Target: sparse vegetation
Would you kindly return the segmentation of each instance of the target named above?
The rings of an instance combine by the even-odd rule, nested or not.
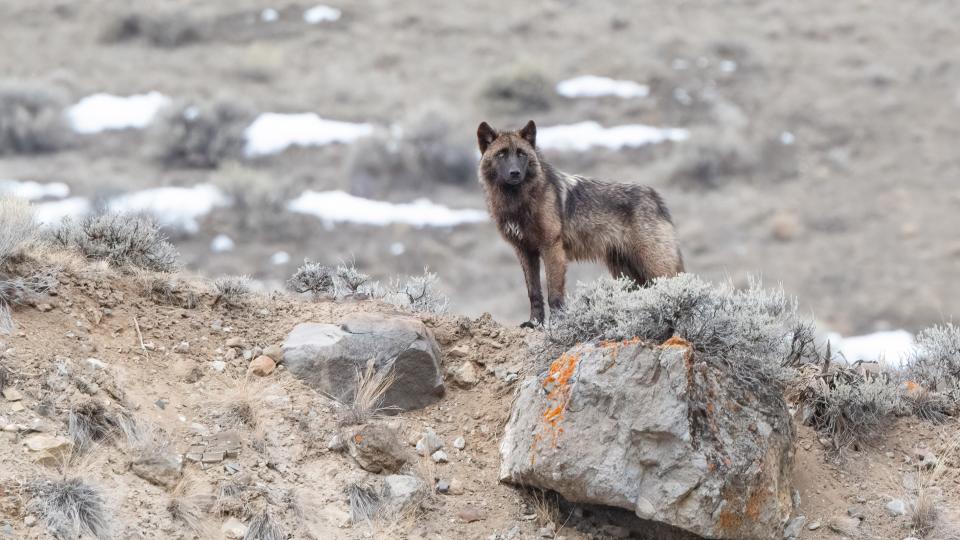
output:
[[[398,277],[393,282],[387,289],[376,291],[375,295],[379,293],[383,300],[396,306],[416,312],[436,314],[445,313],[449,307],[449,298],[437,291],[438,276],[426,269],[422,275],[409,277],[404,280]]]
[[[231,388],[227,390],[214,401],[211,408],[216,422],[225,428],[241,428],[256,429],[259,424],[258,407],[261,397],[261,389],[256,383],[243,379]]]
[[[304,264],[298,268],[291,278],[287,282],[290,289],[299,293],[309,293],[316,297],[334,292],[335,288],[333,273],[329,267],[305,259]]]
[[[156,155],[160,162],[166,167],[216,168],[225,160],[240,158],[245,140],[244,131],[254,117],[253,111],[230,100],[221,100],[210,104],[181,103],[166,110],[161,119],[152,130]]]
[[[735,177],[751,174],[758,167],[758,158],[755,151],[740,133],[732,129],[706,129],[694,132],[689,140],[675,146],[674,154],[668,163],[669,171],[667,175],[670,182],[681,187],[693,189],[718,189]]]
[[[26,490],[32,497],[29,506],[30,511],[38,515],[56,536],[63,539],[79,538],[86,535],[105,540],[113,538],[109,524],[106,502],[98,489],[80,478],[41,479],[27,486]]]
[[[396,380],[395,374],[391,368],[376,370],[372,360],[366,367],[364,371],[356,370],[356,387],[352,402],[340,404],[339,424],[343,426],[350,425],[363,425],[391,408],[382,407],[383,399],[386,393]]]
[[[202,23],[181,12],[175,13],[132,13],[121,16],[109,23],[102,36],[103,41],[107,43],[120,43],[135,40],[141,40],[153,46],[164,48],[173,48],[192,44],[204,39],[206,32]]]
[[[473,142],[458,129],[460,122],[448,108],[433,104],[415,110],[402,121],[400,129],[389,132],[381,131],[356,143],[351,149],[345,165],[345,174],[350,192],[365,197],[382,198],[404,192],[419,192],[435,184],[465,185],[475,180],[476,159]]]
[[[580,342],[638,338],[660,343],[676,335],[691,343],[699,357],[729,370],[735,379],[762,393],[780,393],[793,372],[786,367],[815,356],[812,324],[798,316],[796,300],[787,297],[781,289],[763,289],[757,281],[744,290],[738,290],[727,284],[713,285],[691,274],[683,274],[677,277],[656,279],[649,287],[637,288],[631,280],[606,278],[580,285],[564,310],[553,317],[548,328],[548,337],[554,343],[568,347]]]
[[[250,280],[249,276],[223,276],[215,280],[213,284],[215,291],[214,305],[222,305],[229,308],[237,308],[245,306],[251,295]]]
[[[51,233],[52,242],[59,247],[75,250],[89,259],[107,261],[112,265],[122,269],[138,268],[160,272],[174,272],[179,269],[178,253],[172,244],[165,237],[156,223],[149,219],[125,214],[107,213],[86,217],[78,223],[68,218],[63,220]]]
[[[233,201],[233,214],[238,221],[241,228],[248,230],[262,230],[266,228],[282,226],[289,217],[285,208],[287,201],[293,197],[294,186],[289,183],[279,183],[268,175],[234,161],[228,161],[221,164],[219,168],[211,177],[211,182]]]
[[[371,280],[370,276],[361,272],[353,265],[347,265],[342,263],[335,269],[335,276],[337,280],[335,286],[338,291],[338,296],[345,294],[364,294],[368,292],[368,285]]]
[[[175,306],[187,309],[194,309],[199,305],[201,293],[194,284],[179,276],[171,274],[142,271],[137,274],[137,281],[143,294],[159,304]]]
[[[194,492],[196,488],[194,477],[188,474],[183,476],[174,488],[166,508],[173,518],[181,522],[192,532],[200,538],[212,537],[214,533],[213,527],[207,521],[204,510],[199,503],[199,497]]]
[[[251,522],[244,537],[244,540],[284,540],[288,537],[275,518],[272,517],[269,509],[265,509],[257,514]]]
[[[116,437],[122,433],[121,424],[117,416],[109,411],[101,404],[95,401],[89,401],[72,408],[68,415],[68,432],[74,443],[74,451],[80,453],[86,452],[97,444],[106,442]]]
[[[0,197],[0,267],[8,260],[20,254],[23,248],[36,234],[36,226],[32,210],[28,202],[13,197]]]
[[[349,502],[351,522],[355,524],[364,523],[370,523],[378,514],[381,504],[380,496],[372,487],[361,483],[352,483],[347,488],[347,494]]]
[[[538,69],[525,65],[518,65],[509,68],[489,78],[480,90],[480,97],[483,102],[494,110],[504,114],[523,114],[548,110],[552,104],[553,89],[546,77]]]
[[[907,375],[929,390],[951,392],[960,382],[960,327],[950,323],[922,330],[916,337],[916,351],[908,365]]]
[[[18,81],[5,81],[0,84],[0,154],[31,154],[55,151],[67,147],[69,129],[62,113],[66,100],[65,96],[55,88],[44,84]]]

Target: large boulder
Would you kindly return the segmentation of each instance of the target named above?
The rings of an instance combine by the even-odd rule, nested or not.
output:
[[[311,323],[303,323],[296,326],[283,343],[282,350],[283,362],[289,371],[314,388],[344,403],[352,403],[357,385],[357,373],[365,371],[368,361],[373,360],[376,371],[392,368],[396,380],[385,394],[381,406],[407,410],[421,408],[437,401],[443,396],[445,390],[441,373],[440,350],[432,334],[417,317],[398,313],[358,313],[345,318],[340,325]]]
[[[567,500],[629,509],[642,519],[662,523],[708,538],[747,539],[779,538],[792,509],[791,478],[794,432],[785,402],[768,391],[762,399],[730,378],[724,371],[697,359],[689,345],[676,338],[661,348],[634,342],[578,346],[554,361],[545,373],[527,378],[519,389],[501,445],[501,481],[556,491]]]

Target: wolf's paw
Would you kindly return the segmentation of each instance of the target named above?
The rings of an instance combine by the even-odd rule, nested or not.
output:
[[[543,324],[542,321],[534,320],[530,320],[520,324],[520,328],[535,328],[542,327]]]

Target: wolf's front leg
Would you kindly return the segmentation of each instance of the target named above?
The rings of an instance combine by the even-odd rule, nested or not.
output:
[[[517,248],[517,252],[523,270],[530,303],[530,319],[520,325],[523,327],[533,327],[542,324],[544,320],[544,307],[540,276],[540,255],[537,251],[521,248]]]
[[[561,242],[557,240],[546,249],[543,256],[546,270],[547,284],[547,292],[548,302],[552,315],[563,308],[565,297],[565,277],[567,261],[565,252]]]

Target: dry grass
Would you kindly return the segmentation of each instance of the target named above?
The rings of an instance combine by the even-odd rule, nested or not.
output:
[[[28,242],[36,235],[37,227],[34,218],[33,211],[28,202],[21,199],[10,197],[0,197],[0,267],[10,258],[19,255]]]
[[[105,540],[113,538],[109,507],[107,499],[101,489],[86,479],[95,475],[104,466],[100,460],[92,456],[81,460],[74,454],[62,456],[61,462],[54,467],[56,473],[52,475],[42,475],[19,481],[16,489],[24,499],[28,500],[26,510],[36,515],[50,530],[57,538],[93,538]]]
[[[187,472],[180,480],[173,490],[168,501],[167,508],[173,518],[182,523],[199,538],[211,538],[215,536],[216,530],[212,523],[208,519],[201,503],[203,496],[197,492],[198,486],[194,476]]]
[[[269,509],[265,509],[256,515],[250,523],[243,540],[284,540],[288,537],[278,522],[272,515]]]
[[[57,88],[43,83],[6,80],[0,83],[0,154],[33,154],[56,151],[69,145],[71,132],[62,112],[67,100],[63,92]]]
[[[154,272],[145,270],[140,270],[135,273],[136,282],[143,294],[158,304],[180,307],[186,309],[194,309],[198,307],[203,293],[194,283],[178,275]]]
[[[382,407],[384,397],[386,393],[396,380],[395,374],[391,368],[376,370],[373,361],[369,361],[364,371],[356,369],[356,387],[352,401],[348,403],[340,403],[339,414],[339,425],[342,426],[367,424],[371,419],[382,416],[384,412],[391,409],[387,407]]]
[[[354,482],[347,486],[347,495],[349,503],[351,522],[355,524],[365,523],[370,524],[378,515],[381,505],[381,501],[380,496],[373,487],[367,484]]]
[[[246,306],[251,296],[250,279],[248,276],[223,276],[213,281],[215,293],[214,306],[222,305],[228,308],[241,308]]]
[[[84,453],[99,444],[107,443],[125,432],[120,425],[124,423],[132,423],[131,419],[125,418],[121,421],[120,416],[109,411],[97,401],[89,401],[72,408],[68,414],[68,432],[74,443],[74,452]]]
[[[942,495],[944,490],[952,489],[960,477],[960,434],[944,432],[940,438],[943,442],[940,448],[935,452],[936,462],[931,468],[918,467],[916,474],[916,486],[907,492],[908,514],[913,534],[922,537],[940,540],[954,540],[960,537],[960,524],[957,520],[956,513],[960,509],[948,507]]]
[[[245,377],[233,385],[225,389],[218,397],[208,404],[213,413],[215,421],[225,429],[234,428],[241,428],[256,430],[259,426],[259,418],[258,411],[262,404],[263,389],[261,384]]]

